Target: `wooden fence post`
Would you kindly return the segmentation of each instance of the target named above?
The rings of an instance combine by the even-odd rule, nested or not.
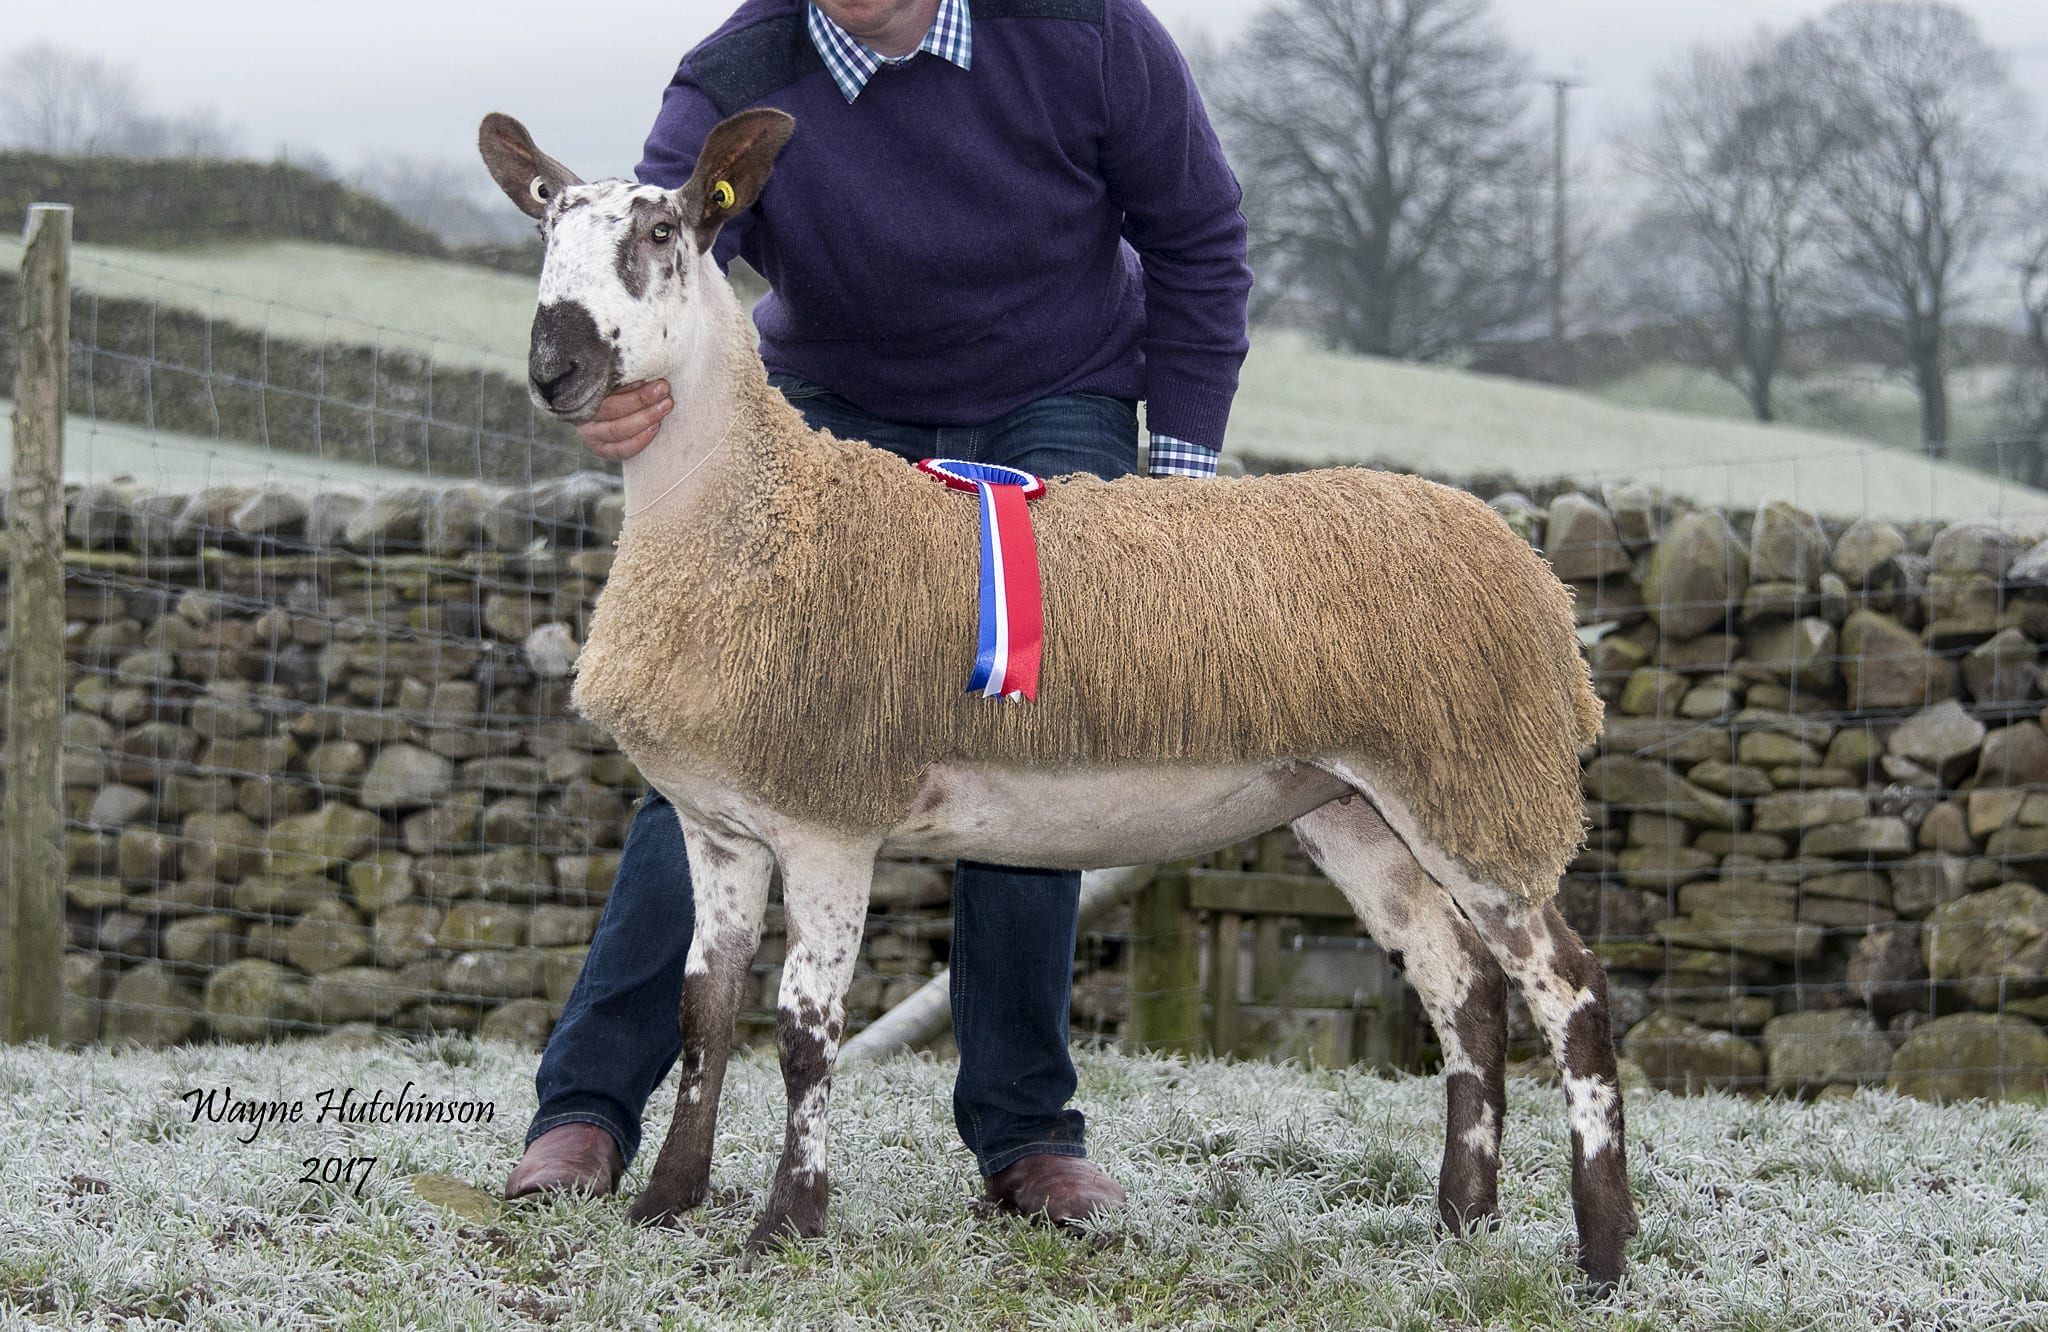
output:
[[[1198,943],[1194,920],[1187,906],[1188,884],[1184,866],[1161,874],[1133,900],[1128,1042],[1133,1050],[1190,1053],[1198,1052],[1203,1043]]]
[[[59,1035],[63,930],[63,816],[59,779],[64,684],[63,443],[68,365],[70,252],[73,218],[70,206],[37,204],[29,210],[19,288],[17,330],[18,368],[8,517],[10,666],[6,695],[4,819],[0,819],[0,863],[5,867],[5,900],[0,909],[7,939],[0,977],[0,1037],[14,1043]]]

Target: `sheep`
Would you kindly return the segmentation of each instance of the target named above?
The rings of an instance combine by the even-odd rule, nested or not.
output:
[[[687,960],[677,1112],[632,1219],[660,1223],[705,1202],[719,1094],[772,872],[781,871],[789,932],[776,1033],[789,1103],[783,1153],[749,1246],[822,1233],[827,1208],[826,1108],[875,860],[880,853],[1088,868],[1197,856],[1287,823],[1417,988],[1444,1050],[1448,1112],[1437,1209],[1453,1233],[1496,1219],[1509,977],[1523,992],[1564,1076],[1580,1263],[1598,1288],[1618,1281],[1635,1220],[1603,971],[1553,905],[1559,877],[1585,838],[1577,753],[1598,736],[1601,711],[1575,640],[1569,594],[1535,553],[1471,495],[1412,478],[1354,468],[1224,481],[1060,478],[1033,509],[1047,610],[1039,702],[995,703],[959,691],[972,651],[976,508],[889,453],[812,430],[769,384],[745,313],[710,253],[721,224],[760,197],[795,122],[759,108],[719,123],[681,189],[579,180],[506,115],[485,118],[479,148],[501,189],[540,224],[546,248],[528,369],[535,403],[575,423],[622,383],[665,377],[678,404],[651,445],[624,465],[626,523],[579,661],[573,701],[673,804],[686,832],[698,927]]]

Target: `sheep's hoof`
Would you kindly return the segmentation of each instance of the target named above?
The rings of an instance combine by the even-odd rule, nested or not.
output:
[[[1625,1269],[1625,1260],[1617,1242],[1610,1251],[1598,1252],[1581,1251],[1580,1264],[1588,1279],[1586,1289],[1589,1299],[1604,1300],[1613,1294],[1623,1277]]]
[[[746,1241],[745,1249],[748,1256],[759,1256],[784,1241],[822,1238],[824,1231],[824,1212],[822,1207],[812,1208],[800,1205],[782,1212],[771,1209],[764,1212]]]
[[[1463,1238],[1479,1233],[1497,1231],[1503,1225],[1496,1202],[1474,1203],[1463,1206],[1439,1199],[1439,1233],[1449,1237]]]
[[[1589,1279],[1581,1289],[1584,1300],[1591,1303],[1601,1303],[1612,1297],[1619,1287],[1619,1276],[1612,1280]]]
[[[1626,1263],[1625,1251],[1628,1240],[1639,1232],[1639,1223],[1632,1207],[1625,1211],[1596,1218],[1591,1224],[1582,1227],[1579,1265],[1588,1277],[1589,1290],[1594,1298],[1605,1299],[1623,1279]]]
[[[663,1226],[672,1227],[679,1224],[683,1212],[690,1208],[679,1200],[670,1200],[659,1195],[656,1190],[651,1188],[641,1194],[629,1210],[628,1217],[632,1224],[640,1226]]]

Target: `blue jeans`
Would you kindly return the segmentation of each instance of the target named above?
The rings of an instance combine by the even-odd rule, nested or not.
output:
[[[1085,1119],[1066,1104],[1077,1086],[1068,1047],[1072,960],[1076,941],[1079,875],[1072,871],[1003,867],[962,861],[956,867],[951,975],[952,1013],[961,1062],[953,1098],[956,1127],[986,1176],[1036,1153],[1084,1156]],[[638,1150],[644,1106],[678,1057],[681,1042],[677,1018],[694,921],[682,831],[672,806],[650,790],[630,829],[614,884],[581,973],[542,1057],[536,1079],[539,1103],[527,1140],[568,1122],[592,1123],[608,1130],[629,1163]],[[1137,411],[1129,401],[1085,395],[1046,398],[979,427],[921,427],[877,419],[820,386],[785,374],[770,377],[813,427],[890,450],[909,460],[935,456],[1011,465],[1045,476],[1084,472],[1111,478],[1137,470]]]

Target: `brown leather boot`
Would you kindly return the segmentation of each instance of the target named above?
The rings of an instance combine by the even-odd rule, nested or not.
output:
[[[510,1200],[541,1192],[568,1192],[589,1196],[603,1196],[612,1193],[624,1169],[621,1153],[610,1133],[597,1125],[577,1122],[560,1125],[532,1141],[506,1183],[505,1197]]]
[[[1056,1155],[1035,1155],[1025,1157],[985,1179],[985,1200],[999,1208],[1069,1227],[1095,1218],[1099,1212],[1126,1202],[1126,1192],[1097,1165],[1084,1158]]]

